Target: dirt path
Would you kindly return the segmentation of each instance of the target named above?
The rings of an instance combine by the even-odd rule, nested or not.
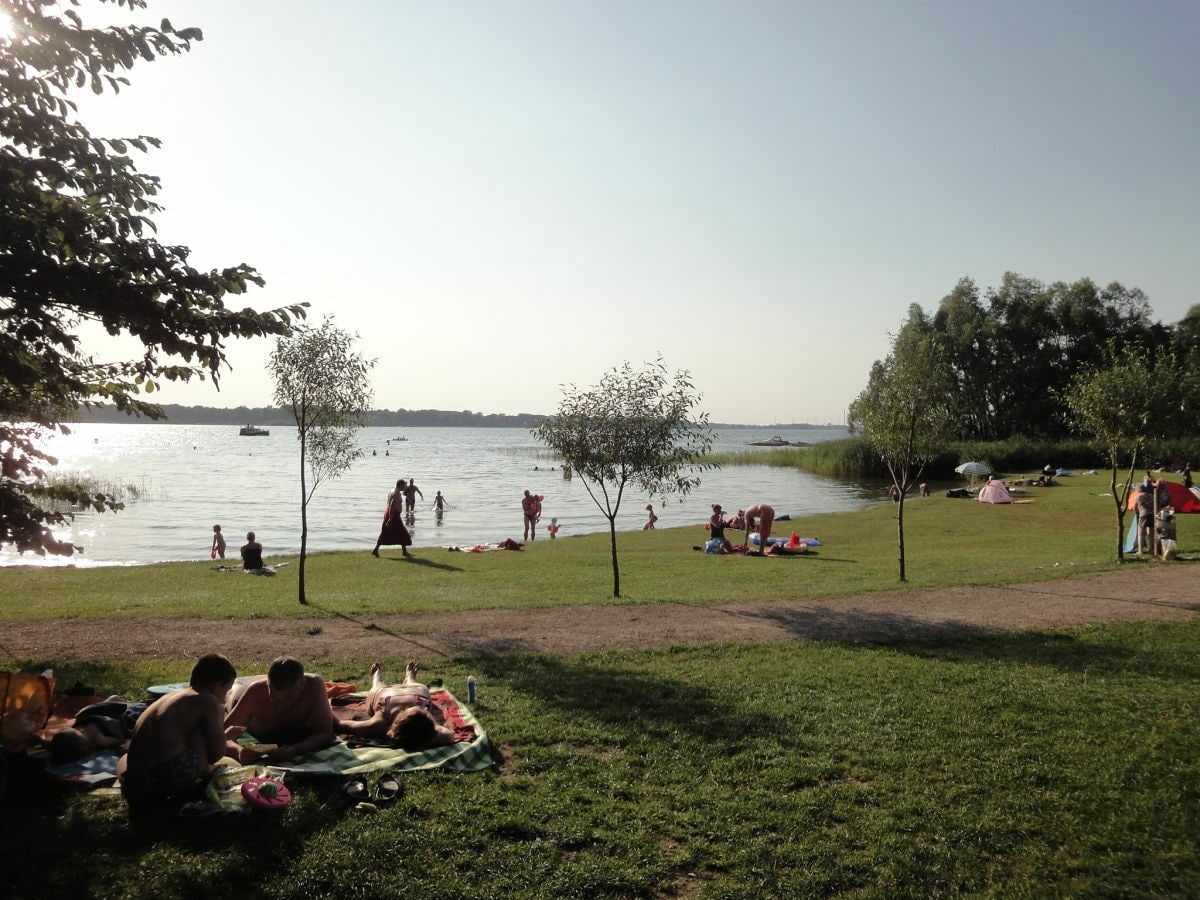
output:
[[[376,615],[364,620],[323,617],[286,619],[220,620],[198,618],[84,619],[0,623],[0,659],[62,662],[195,657],[215,649],[239,660],[267,660],[285,652],[311,663],[337,659],[417,658],[428,663],[437,658],[500,652],[566,653],[695,644],[718,641],[777,642],[800,640],[877,640],[968,632],[1051,627],[1100,621],[1185,620],[1200,614],[1200,593],[1192,580],[1199,571],[1184,563],[1150,564],[1108,573],[1033,584],[874,593],[840,598],[701,606],[679,605],[562,607],[544,610],[450,612],[418,615]]]

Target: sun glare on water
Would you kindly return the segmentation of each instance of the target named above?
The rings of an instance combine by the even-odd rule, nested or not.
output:
[[[13,32],[12,20],[6,13],[0,12],[0,42],[12,38]]]

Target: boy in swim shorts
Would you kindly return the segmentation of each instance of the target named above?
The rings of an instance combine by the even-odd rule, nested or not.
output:
[[[131,809],[171,808],[200,797],[207,779],[227,751],[224,727],[224,701],[236,678],[236,671],[228,659],[218,653],[199,658],[192,670],[188,688],[171,693],[151,704],[139,718],[132,734],[128,751],[117,764],[121,790]]]

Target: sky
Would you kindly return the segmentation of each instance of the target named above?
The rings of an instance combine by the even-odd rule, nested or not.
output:
[[[267,279],[246,301],[260,310],[307,300],[311,314],[360,335],[362,355],[374,359],[375,407],[551,413],[565,385],[592,386],[612,367],[662,358],[669,370],[688,370],[712,422],[840,424],[914,302],[931,312],[963,276],[994,287],[1008,270],[1048,283],[1084,278],[1143,289],[1158,321],[1176,323],[1200,297],[1200,11],[1194,0],[870,0],[769,2],[765,0],[458,0],[441,3],[400,0],[152,0],[138,21],[201,27],[205,39],[188,54],[136,66],[119,97],[80,97],[81,118],[97,136],[151,134],[164,140],[138,167],[162,178],[160,239],[189,246],[200,269],[249,262]],[[159,402],[231,407],[271,405],[270,340],[232,343],[219,394],[210,383],[165,387]],[[84,0],[85,21],[108,22],[117,12]]]

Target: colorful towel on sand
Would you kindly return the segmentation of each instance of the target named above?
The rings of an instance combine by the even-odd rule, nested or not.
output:
[[[339,741],[323,750],[267,767],[267,775],[300,775],[362,774],[385,769],[412,771],[441,768],[462,772],[480,771],[498,763],[487,735],[469,710],[444,688],[431,689],[431,701],[442,714],[444,724],[454,732],[457,742],[453,745],[413,753],[384,744],[347,737],[350,742]],[[356,694],[340,698],[334,702],[334,712],[341,720],[366,713],[366,695]]]

